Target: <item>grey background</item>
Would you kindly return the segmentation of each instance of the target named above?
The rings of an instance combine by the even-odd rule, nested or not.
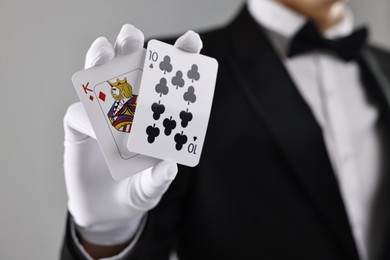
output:
[[[1,88],[0,115],[1,123],[0,146],[0,259],[57,259],[64,230],[66,211],[66,195],[63,174],[63,140],[62,119],[67,107],[78,100],[70,80],[71,76],[74,72],[82,69],[86,51],[94,39],[103,35],[113,42],[122,25],[130,22],[145,32],[146,37],[178,34],[190,29],[198,31],[223,24],[230,20],[244,0],[176,0],[158,1],[136,0],[99,1],[95,0],[70,1],[42,0],[33,1],[1,0],[0,5],[0,30],[1,34],[0,55],[0,72]],[[356,23],[366,22],[371,26],[373,40],[380,45],[390,47],[390,19],[388,15],[390,8],[390,0],[351,0],[350,4],[356,15]]]

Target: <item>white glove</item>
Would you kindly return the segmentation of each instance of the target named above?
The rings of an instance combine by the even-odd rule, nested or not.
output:
[[[142,218],[147,211],[155,207],[177,174],[177,164],[163,160],[151,168],[118,182],[112,178],[97,141],[89,120],[81,103],[75,103],[69,107],[64,118],[65,143],[64,165],[66,188],[68,196],[68,208],[76,225],[76,229],[85,240],[97,245],[113,245],[120,244],[132,238],[139,227]],[[141,31],[129,24],[124,24],[113,47],[105,37],[100,37],[95,40],[86,54],[85,69],[94,66],[106,63],[116,56],[129,54],[143,47],[144,37]],[[189,31],[176,41],[175,46],[189,52],[199,53],[202,47],[202,41],[197,33]]]

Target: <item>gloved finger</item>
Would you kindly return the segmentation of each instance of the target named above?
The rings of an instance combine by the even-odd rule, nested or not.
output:
[[[127,55],[142,48],[144,43],[144,36],[142,32],[137,28],[130,24],[124,24],[121,29],[118,35],[114,45],[115,52],[115,56]]]
[[[63,123],[64,123],[65,140],[70,141],[80,141],[90,137],[96,140],[96,136],[83,106],[80,101],[69,106],[64,117]]]
[[[84,68],[86,69],[95,66],[107,63],[109,61],[115,57],[115,54],[114,49],[111,43],[104,37],[98,37],[92,44],[87,52],[85,59],[85,64]]]
[[[166,191],[176,175],[178,170],[176,163],[169,161],[161,161],[153,167],[133,176],[129,180],[127,188],[128,197],[127,202],[131,207],[136,209],[140,211],[146,211],[152,208],[157,205],[163,195]]]
[[[176,40],[174,46],[185,51],[193,53],[199,53],[203,46],[202,40],[200,38],[199,34],[191,30],[189,30],[184,34]]]

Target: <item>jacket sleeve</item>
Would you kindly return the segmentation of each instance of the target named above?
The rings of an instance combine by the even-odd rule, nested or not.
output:
[[[195,173],[190,173],[188,168],[179,166],[179,172],[175,179],[166,193],[162,198],[159,204],[152,210],[148,212],[145,225],[137,241],[131,249],[129,253],[125,254],[123,260],[136,260],[140,259],[145,260],[168,260],[171,252],[175,250],[175,246],[178,238],[181,222],[184,212],[184,206],[186,203],[186,197],[190,193],[191,176],[195,176]],[[72,236],[72,217],[68,212],[65,234],[60,255],[60,260],[88,260],[78,247]]]

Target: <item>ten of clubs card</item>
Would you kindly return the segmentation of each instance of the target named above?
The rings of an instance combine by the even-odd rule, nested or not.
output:
[[[189,166],[196,166],[199,161],[208,122],[214,90],[218,65],[215,59],[198,54],[189,53],[178,49],[173,46],[152,39],[148,44],[148,48],[122,57],[118,57],[106,64],[78,72],[73,75],[72,80],[77,93],[86,111],[97,138],[98,142],[114,179],[120,180],[155,165],[159,161],[165,159]]]
[[[211,108],[217,72],[218,64],[215,59],[199,54],[185,52],[171,45],[152,39],[148,44],[141,84],[140,95],[137,106],[136,116],[133,123],[132,132],[128,140],[128,149],[134,152],[162,159],[168,159],[187,166],[196,166],[199,161],[206,132]]]

